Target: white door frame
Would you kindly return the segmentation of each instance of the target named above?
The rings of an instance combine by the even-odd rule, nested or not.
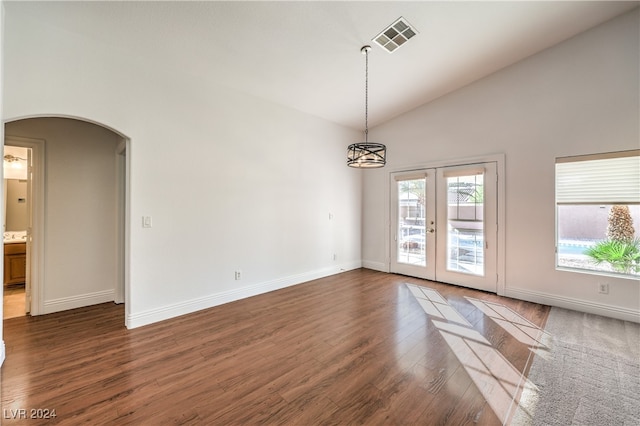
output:
[[[30,275],[31,286],[31,306],[26,309],[33,315],[39,315],[44,313],[43,305],[44,283],[44,248],[45,222],[44,218],[45,206],[44,186],[45,178],[45,140],[5,135],[4,145],[31,148],[32,166],[32,189],[31,212],[32,216],[31,245],[30,259],[27,263],[30,270],[26,272]]]
[[[126,257],[125,242],[126,207],[127,205],[126,199],[127,191],[127,174],[126,170],[127,164],[126,160],[127,148],[127,143],[124,139],[116,149],[116,219],[117,217],[116,259],[117,279],[115,284],[114,299],[115,304],[125,303],[125,270]]]
[[[433,202],[428,202],[424,207],[425,232],[423,234],[425,246],[425,265],[415,265],[398,261],[398,254],[399,240],[402,238],[398,231],[399,217],[398,206],[399,198],[399,193],[398,188],[401,182],[420,180],[424,180],[425,186],[425,197],[428,201],[432,199],[430,194],[435,194],[436,186],[436,169],[425,169],[418,172],[398,173],[391,173],[390,192],[390,199],[392,204],[390,212],[390,223],[393,228],[390,237],[392,242],[390,246],[390,272],[397,273],[431,280],[435,279],[436,254],[435,245],[437,235],[426,230],[436,227],[431,222],[435,221],[436,213],[435,196]]]
[[[436,205],[446,208],[449,204],[447,182],[447,177],[483,175],[483,192],[484,196],[483,207],[483,244],[482,251],[484,255],[483,264],[483,272],[480,276],[473,273],[462,272],[449,269],[448,264],[449,259],[447,238],[439,238],[437,252],[445,255],[438,256],[436,280],[491,292],[497,292],[497,273],[496,269],[497,243],[497,183],[496,162],[485,162],[466,166],[452,166],[437,169],[437,184],[438,188]],[[448,212],[437,217],[437,228],[440,232],[440,236],[448,236],[447,230],[449,221]]]
[[[506,212],[505,193],[505,154],[491,154],[489,155],[481,156],[439,161],[410,166],[393,168],[389,170],[389,175],[388,182],[394,182],[392,174],[403,173],[409,173],[426,169],[435,169],[445,167],[472,165],[470,164],[496,162],[497,184],[497,250],[496,254],[497,290],[497,295],[505,295],[506,291],[505,270],[506,245],[505,231],[506,225],[505,216]],[[386,266],[387,272],[391,272],[391,244],[394,244],[395,229],[391,219],[391,209],[396,207],[391,205],[393,198],[392,199],[391,184],[386,187],[385,196],[386,202],[389,207],[385,209],[386,237]]]

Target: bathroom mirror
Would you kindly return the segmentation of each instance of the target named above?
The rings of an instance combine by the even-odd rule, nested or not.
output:
[[[3,181],[4,185],[3,210],[4,213],[3,232],[22,232],[26,231],[28,223],[27,198],[27,168],[28,148],[5,146],[4,153],[4,177]]]

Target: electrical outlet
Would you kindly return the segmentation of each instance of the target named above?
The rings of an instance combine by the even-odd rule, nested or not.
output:
[[[334,253],[333,256],[333,260],[336,261],[337,259],[337,254]]]
[[[240,270],[236,270],[235,273],[235,280],[241,280],[242,276],[242,272]]]
[[[609,284],[607,283],[599,283],[598,286],[598,293],[601,294],[608,294],[609,292]]]

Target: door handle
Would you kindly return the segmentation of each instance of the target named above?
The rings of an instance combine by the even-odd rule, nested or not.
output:
[[[434,233],[435,231],[435,229],[433,228],[430,228],[426,229],[426,232],[429,233]]]

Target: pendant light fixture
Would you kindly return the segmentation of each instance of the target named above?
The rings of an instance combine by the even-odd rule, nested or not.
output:
[[[384,144],[368,142],[368,54],[372,46],[366,45],[361,48],[361,52],[365,55],[365,128],[365,141],[348,145],[347,165],[356,168],[376,168],[383,167],[386,162],[386,148]]]
[[[6,162],[11,168],[18,169],[22,169],[23,167],[22,163],[20,162],[26,162],[26,158],[17,157],[10,154],[6,154],[5,156],[4,154],[4,162]]]

